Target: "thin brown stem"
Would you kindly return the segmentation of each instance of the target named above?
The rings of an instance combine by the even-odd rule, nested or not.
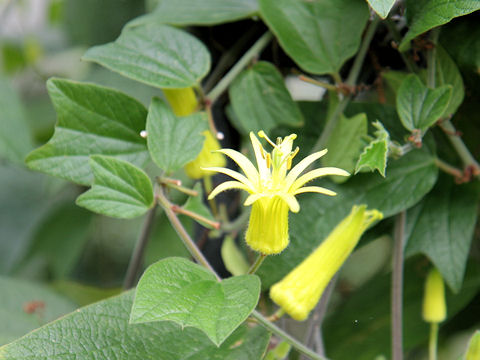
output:
[[[392,291],[391,295],[392,299],[391,307],[392,317],[392,360],[403,360],[403,332],[402,317],[403,310],[402,306],[403,292],[403,276],[404,254],[403,256],[406,219],[406,211],[402,211],[395,218],[394,238],[393,259],[392,282]]]

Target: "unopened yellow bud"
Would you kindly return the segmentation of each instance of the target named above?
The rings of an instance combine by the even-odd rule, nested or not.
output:
[[[197,109],[198,103],[195,93],[192,87],[176,89],[163,89],[164,94],[173,111],[176,116],[186,116],[191,114]]]
[[[446,308],[445,297],[444,282],[442,276],[436,268],[432,268],[427,276],[425,287],[423,303],[423,318],[426,322],[435,323],[439,323],[446,319]]]
[[[319,300],[329,282],[351,253],[365,231],[374,221],[382,219],[383,214],[376,210],[367,210],[365,205],[353,206],[351,213],[339,223],[322,244],[284,278],[270,288],[270,298],[295,320],[301,321],[306,319]]]
[[[480,331],[478,330],[477,330],[470,340],[467,351],[465,356],[465,360],[480,360]]]
[[[199,179],[205,176],[209,176],[215,173],[212,171],[206,170],[203,168],[212,167],[222,167],[226,166],[226,159],[222,153],[216,151],[220,149],[220,145],[217,139],[212,135],[210,131],[207,130],[202,133],[205,137],[205,141],[202,149],[196,159],[186,164],[184,168],[187,175],[188,176],[193,179]]]

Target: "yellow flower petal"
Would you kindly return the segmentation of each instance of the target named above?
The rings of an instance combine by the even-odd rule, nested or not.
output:
[[[294,192],[294,195],[297,195],[301,193],[312,192],[323,194],[331,196],[336,196],[336,192],[333,191],[322,187],[314,186],[309,186],[305,187],[302,187]]]
[[[317,178],[329,175],[349,176],[350,174],[346,171],[338,168],[332,167],[325,167],[323,168],[315,169],[303,175],[296,180],[295,180],[290,189],[290,191],[294,192],[308,182]]]
[[[248,192],[250,192],[250,190],[247,186],[242,183],[238,181],[227,181],[219,185],[209,194],[208,199],[209,200],[213,199],[216,196],[220,193],[227,190],[234,189],[239,189],[244,190]]]
[[[255,167],[248,158],[239,152],[231,149],[222,149],[217,151],[228,156],[237,163],[247,177],[253,184],[257,185],[259,174]]]
[[[277,196],[279,196],[287,203],[290,210],[291,211],[294,213],[295,213],[299,212],[300,208],[300,206],[297,200],[294,195],[286,193],[282,193]]]
[[[253,192],[255,188],[253,184],[250,181],[250,180],[240,173],[230,169],[222,167],[208,167],[206,168],[201,168],[204,170],[218,172],[225,174],[239,181],[244,184]]]
[[[287,188],[290,188],[293,183],[298,176],[311,164],[318,159],[325,155],[328,151],[329,150],[325,149],[324,150],[314,153],[308,156],[302,160],[296,165],[292,168],[288,174],[285,179],[285,184]]]

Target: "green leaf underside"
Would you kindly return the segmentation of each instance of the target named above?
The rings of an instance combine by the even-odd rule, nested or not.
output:
[[[451,86],[442,86],[435,89],[428,88],[423,84],[418,76],[411,74],[403,81],[398,92],[396,101],[397,105],[397,110],[402,123],[406,129],[411,131],[418,129],[424,132],[436,122],[441,117],[448,105],[452,92]]]
[[[203,331],[215,344],[220,345],[248,316],[255,308],[259,298],[260,284],[258,277],[251,275],[245,275],[229,278],[219,282],[208,270],[183,258],[168,258],[150,266],[139,281],[130,320],[131,323],[138,323],[169,320],[177,323],[184,327],[194,327]]]
[[[26,121],[23,106],[14,90],[10,85],[6,78],[0,76],[0,158],[4,157],[8,160],[17,163],[22,163],[25,156],[33,147],[32,141],[30,137],[30,130]]]
[[[375,277],[360,289],[356,291],[326,319],[324,324],[325,338],[325,345],[329,358],[337,360],[352,360],[352,354],[355,354],[355,360],[373,360],[380,354],[390,359],[391,341],[391,301],[388,295],[391,288],[391,273]],[[410,350],[419,345],[425,347],[427,343],[429,334],[429,324],[423,321],[421,316],[422,308],[422,298],[426,274],[428,269],[421,258],[419,262],[407,261],[405,265],[404,283],[403,330],[403,345],[405,350]],[[456,295],[447,290],[446,295],[448,320],[443,324],[448,326],[448,322],[474,298],[480,287],[480,270],[477,264],[470,263],[467,269],[465,283],[460,293]],[[342,339],[341,343],[337,339]]]
[[[442,178],[432,192],[428,194],[424,200],[406,213],[408,222],[406,230],[407,242],[405,251],[407,257],[421,252],[429,257],[441,273],[446,282],[454,292],[458,292],[461,287],[477,215],[477,208],[478,196],[467,186],[461,186],[455,185],[449,180]]]
[[[235,113],[240,124],[239,129],[248,134],[249,131],[255,131],[263,130],[267,133],[272,129],[280,125],[284,125],[296,127],[301,126],[304,122],[303,117],[297,104],[293,100],[286,87],[282,76],[272,63],[262,61],[240,74],[230,87],[229,92],[231,102]]]
[[[367,1],[372,8],[381,18],[385,19],[388,15],[388,14],[395,3],[395,0],[367,0]]]
[[[90,48],[84,55],[82,59],[96,62],[105,67],[122,75],[155,87],[164,88],[182,88],[197,85],[210,69],[210,54],[204,45],[194,37],[182,30],[165,25],[153,23],[135,27],[126,28],[115,42]]]
[[[434,157],[424,149],[414,150],[397,160],[389,162],[389,171],[385,179],[375,174],[358,174],[346,183],[341,185],[323,184],[328,188],[337,192],[337,196],[331,197],[314,194],[299,195],[301,209],[299,214],[292,214],[289,222],[290,228],[291,244],[278,256],[266,258],[258,272],[261,278],[263,287],[267,288],[280,279],[299,263],[328,236],[329,232],[349,213],[354,204],[367,204],[370,209],[377,209],[383,213],[385,217],[389,217],[418,203],[432,188],[436,181],[438,170],[434,163]]]
[[[0,359],[5,360],[41,359],[56,360],[69,358],[90,360],[105,359],[143,360],[147,359],[164,360],[176,360],[180,359],[199,360],[209,359],[216,360],[233,359],[258,360],[265,351],[269,340],[269,335],[261,326],[252,329],[242,326],[227,339],[222,346],[217,347],[199,330],[192,328],[183,328],[171,322],[160,322],[144,324],[129,324],[128,319],[133,300],[133,291],[98,303],[85,307],[41,328],[14,342],[0,349]]]
[[[407,50],[410,41],[419,35],[433,28],[447,23],[456,17],[466,15],[480,9],[480,0],[409,0],[407,3],[407,13],[409,10],[413,13],[408,15],[409,29],[399,46],[399,50],[403,51]]]
[[[355,168],[355,174],[364,169],[372,171],[377,170],[384,178],[387,162],[389,135],[381,123],[378,121],[372,124],[378,129],[375,133],[375,137],[363,150],[359,158]]]
[[[337,124],[327,142],[326,148],[328,149],[328,153],[322,158],[322,165],[338,167],[351,173],[354,171],[356,162],[362,149],[362,138],[367,135],[367,117],[363,112],[351,118],[341,116],[340,120]],[[349,178],[343,177],[335,177],[336,180],[340,178],[340,182],[346,181]]]
[[[209,208],[204,202],[203,192],[201,183],[195,183],[194,189],[199,194],[196,196],[190,196],[187,200],[183,206],[184,209],[195,213],[200,215],[214,223],[215,219],[211,212]],[[209,224],[202,221],[197,221],[201,224],[206,228],[213,229],[213,226]]]
[[[97,155],[98,156],[91,156],[90,164],[94,174],[95,179],[91,189],[78,197],[76,203],[80,206],[84,207],[94,212],[113,217],[122,218],[131,218],[139,216],[145,213],[153,204],[153,190],[151,182],[148,176],[142,170],[127,162],[110,157]]]
[[[258,5],[257,0],[204,0],[200,1],[196,0],[178,0],[174,1],[166,0],[161,0],[153,12],[135,19],[129,23],[129,26],[137,26],[146,23],[152,22],[176,25],[211,25],[234,21],[249,17],[255,14],[258,10]]]
[[[147,112],[144,106],[133,98],[112,89],[91,84],[58,79],[50,79],[47,83],[47,88],[58,115],[58,119],[53,136],[48,143],[30,153],[25,160],[30,168],[84,185],[90,185],[94,179],[88,160],[90,155],[100,154],[114,156],[141,166],[148,158],[145,139],[140,136],[140,131],[144,130]]]
[[[46,287],[37,284],[14,278],[0,277],[0,286],[2,290],[0,293],[0,322],[2,325],[0,328],[0,345],[10,342],[22,336],[43,324],[59,317],[74,310],[76,306],[67,299],[57,294]],[[25,311],[24,307],[28,307],[33,302],[37,302],[38,306],[34,312]]]
[[[159,167],[168,172],[177,170],[189,162],[195,159],[202,149],[205,138],[201,133],[208,128],[205,113],[197,113],[183,117],[176,117],[168,105],[162,99],[154,98],[151,103],[147,119],[148,147],[152,158]]]
[[[269,27],[277,37],[282,47],[303,70],[315,74],[337,73],[346,60],[355,54],[359,47],[362,33],[368,19],[369,13],[367,4],[363,1],[349,0],[333,0],[319,1],[297,0],[259,0],[260,12]]]

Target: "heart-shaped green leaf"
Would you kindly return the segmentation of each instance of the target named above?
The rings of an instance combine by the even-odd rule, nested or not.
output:
[[[397,107],[397,111],[401,121],[405,128],[411,131],[418,129],[424,132],[436,122],[443,114],[449,103],[452,91],[452,87],[448,85],[440,87],[436,89],[430,89],[425,86],[417,75],[411,74],[403,81],[398,91],[396,101]]]
[[[91,84],[58,79],[50,79],[47,83],[47,88],[58,115],[58,121],[55,128],[55,133],[48,143],[30,153],[25,160],[30,168],[85,185],[90,185],[94,179],[89,163],[89,156],[97,154],[113,156],[126,160],[138,165],[143,165],[148,157],[145,139],[140,136],[140,132],[145,129],[145,124],[147,112],[144,106],[136,100],[122,93],[115,90]]]
[[[260,282],[257,276],[251,275],[244,275],[226,279],[221,282],[217,281],[214,275],[202,267],[182,258],[168,258],[152,265],[146,270],[137,287],[136,295],[131,314],[130,323],[137,323],[170,320],[182,325],[182,327],[189,326],[200,329],[218,346],[243,322],[254,309],[259,299],[260,287]]]
[[[83,57],[84,60],[93,61],[105,67],[122,75],[155,87],[166,88],[182,88],[196,85],[208,73],[210,66],[210,56],[208,51],[202,43],[185,31],[172,27],[156,23],[152,23],[141,26],[126,28],[115,42],[90,48]]]
[[[153,190],[151,182],[148,176],[142,170],[127,162],[110,157],[97,155],[92,157],[90,162],[95,178],[92,188],[77,198],[77,205],[84,207],[94,212],[109,216],[120,218],[131,218],[139,216],[146,212],[153,204]]]
[[[364,1],[350,0],[326,0],[318,1],[296,0],[259,0],[260,12],[269,27],[276,35],[282,47],[303,70],[316,74],[336,73],[348,58],[354,55],[359,47],[362,33],[369,16],[368,7]]]
[[[255,131],[263,130],[268,133],[271,129],[276,127],[281,124],[296,127],[303,125],[303,117],[297,104],[293,100],[285,85],[283,78],[279,71],[271,64],[267,62],[259,62],[249,69],[240,74],[230,87],[229,94],[234,111],[237,116],[239,124],[238,128],[245,134],[251,131]]]
[[[199,329],[189,328],[183,329],[176,324],[169,322],[161,322],[145,324],[129,324],[128,319],[133,300],[133,291],[131,291],[77,310],[5,346],[0,348],[0,359],[7,360],[47,359],[52,360],[78,359],[87,360],[113,359],[124,360],[143,360],[147,359],[164,360],[176,360],[181,359],[198,360],[213,359],[238,360],[261,360],[269,341],[269,333],[261,327],[250,328],[243,326],[238,329],[218,348]]]
[[[148,147],[152,158],[159,167],[168,172],[177,170],[197,157],[202,148],[205,138],[201,133],[208,128],[205,113],[197,113],[183,117],[176,117],[168,105],[162,99],[154,98],[150,106],[147,119]]]

